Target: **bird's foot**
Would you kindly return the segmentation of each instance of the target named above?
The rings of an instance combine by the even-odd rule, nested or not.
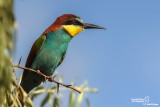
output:
[[[53,82],[55,77],[58,75],[51,76],[53,75],[50,75],[48,79],[49,82]]]
[[[40,70],[37,70],[37,72],[38,74],[43,76],[44,78],[44,82],[46,82],[46,80],[48,77],[42,73],[41,74]]]
[[[53,75],[49,76],[49,77],[48,81],[53,82],[54,82],[54,78],[58,75],[51,76]],[[59,83],[57,83],[57,94],[59,91]]]

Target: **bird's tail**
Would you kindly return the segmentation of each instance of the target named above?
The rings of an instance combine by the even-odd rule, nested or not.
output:
[[[29,81],[31,80],[28,81],[24,81],[26,80],[22,81],[20,85],[21,85],[21,86],[26,92],[27,93],[28,93],[34,88],[40,85],[41,83],[41,81],[36,80],[38,81],[34,80]]]
[[[25,75],[23,74],[22,80],[20,86],[21,84],[21,86],[26,92],[27,93],[28,93],[34,88],[40,85],[41,83],[44,79],[44,77],[43,77],[38,74],[34,72],[26,71],[23,71],[28,73]]]

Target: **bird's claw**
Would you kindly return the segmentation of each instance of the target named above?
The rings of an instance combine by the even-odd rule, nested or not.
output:
[[[40,70],[37,70],[37,73],[40,74],[41,74]]]
[[[48,77],[44,76],[45,81],[44,79],[45,83],[46,82],[46,78]]]
[[[58,75],[51,76],[53,75],[49,76],[48,81],[53,82],[54,78]]]
[[[42,74],[39,69],[38,71],[37,69],[37,72],[38,74],[43,76],[44,78],[44,82],[46,82],[47,76]]]

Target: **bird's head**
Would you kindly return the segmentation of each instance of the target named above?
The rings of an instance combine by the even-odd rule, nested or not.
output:
[[[51,31],[55,31],[60,29],[62,28],[64,29],[73,37],[77,34],[84,30],[85,29],[105,29],[105,28],[92,24],[84,23],[82,19],[79,17],[72,14],[65,14],[61,16],[56,19],[56,21],[43,33],[45,34]]]

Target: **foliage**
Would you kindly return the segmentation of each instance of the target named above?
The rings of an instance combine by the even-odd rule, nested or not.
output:
[[[49,89],[45,89],[42,85],[38,87],[33,91],[32,91],[29,93],[31,97],[32,100],[35,100],[33,99],[43,93],[46,93],[46,95],[42,101],[41,103],[41,107],[42,107],[46,104],[49,103],[49,105],[52,105],[53,103],[53,107],[59,107],[61,100],[62,98],[60,97],[64,95],[63,94],[62,92],[65,90],[70,90],[70,95],[68,99],[69,103],[68,107],[80,107],[81,104],[84,98],[86,99],[86,103],[88,107],[91,107],[91,105],[87,96],[87,93],[97,93],[98,91],[98,89],[94,88],[89,88],[88,85],[87,81],[86,81],[82,84],[79,86],[75,86],[75,82],[73,81],[72,80],[71,85],[73,85],[76,89],[81,90],[82,90],[82,93],[80,94],[75,91],[72,90],[65,87],[60,87],[59,90],[60,90],[58,94],[57,95],[57,90],[56,86],[53,86]],[[62,82],[62,78],[63,77],[59,76],[58,77],[59,82]],[[76,98],[76,92],[78,96]]]
[[[14,23],[13,6],[13,0],[0,0],[0,61],[1,59],[0,64],[0,106],[4,104],[5,104],[5,100],[3,100],[5,95],[6,91],[10,91],[9,88],[10,90],[11,78],[11,73],[9,69],[9,57],[11,56],[11,52],[13,48],[12,36],[13,32],[14,24],[16,23]]]

